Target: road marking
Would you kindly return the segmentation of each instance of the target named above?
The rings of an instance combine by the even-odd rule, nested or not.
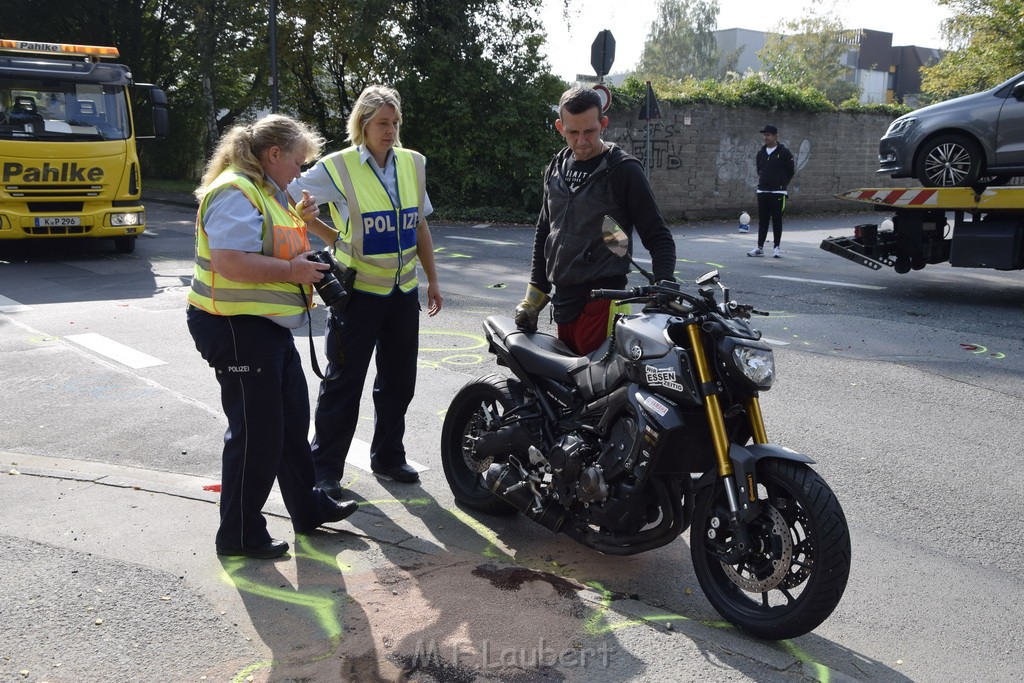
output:
[[[83,334],[70,335],[65,338],[71,341],[129,367],[135,369],[164,365],[166,362],[155,358],[95,333],[87,333]]]
[[[5,313],[10,313],[27,311],[32,310],[31,307],[23,305],[16,301],[0,295],[0,312]]]
[[[773,346],[785,346],[789,345],[789,342],[779,340],[775,340],[767,337],[762,337],[761,340]]]
[[[773,275],[762,275],[763,278],[822,284],[837,286],[866,289],[875,290],[883,290],[888,288],[884,286],[867,285],[834,281],[810,279]]]
[[[459,236],[452,236],[450,235],[445,237],[448,239],[470,241],[505,246],[514,246],[519,243],[505,241]]]
[[[345,461],[346,466],[353,465],[358,468],[372,474],[370,463],[370,444],[359,439],[353,437]],[[407,460],[407,464],[411,466],[418,472],[422,472],[426,471],[430,468],[411,460]],[[311,443],[315,433],[315,425],[311,422],[308,434],[308,438]]]

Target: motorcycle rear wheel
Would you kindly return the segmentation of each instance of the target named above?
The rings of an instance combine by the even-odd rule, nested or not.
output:
[[[851,547],[847,522],[836,496],[817,473],[804,464],[767,458],[758,463],[758,495],[762,513],[748,527],[756,551],[737,564],[726,564],[716,554],[709,537],[713,517],[721,523],[714,533],[718,544],[726,540],[726,496],[722,486],[707,487],[697,498],[690,538],[691,554],[695,573],[705,595],[718,612],[738,627],[759,638],[781,640],[806,634],[821,624],[836,608],[846,587],[850,569]]]
[[[456,500],[470,508],[492,514],[507,515],[517,513],[515,508],[491,492],[485,484],[482,473],[487,470],[491,461],[478,461],[468,446],[468,442],[483,430],[486,418],[485,408],[492,417],[500,417],[518,404],[516,396],[520,394],[516,380],[493,374],[478,378],[463,387],[453,399],[446,413],[441,436],[441,457],[444,473]]]

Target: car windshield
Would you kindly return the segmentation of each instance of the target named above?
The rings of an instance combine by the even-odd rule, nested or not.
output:
[[[123,87],[88,83],[27,79],[2,79],[0,83],[0,139],[32,139],[52,141],[111,140],[123,140],[129,137],[129,119]]]

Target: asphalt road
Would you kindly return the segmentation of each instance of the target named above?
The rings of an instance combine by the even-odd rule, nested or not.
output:
[[[1024,603],[1021,575],[1024,512],[1012,473],[1022,454],[1019,435],[1024,405],[1024,274],[931,267],[904,275],[871,271],[817,248],[823,236],[848,234],[856,223],[880,220],[872,215],[789,218],[780,259],[745,257],[755,240],[725,223],[675,225],[679,279],[690,280],[710,268],[719,269],[734,298],[771,313],[757,323],[776,347],[779,381],[762,399],[769,439],[812,456],[844,506],[853,536],[853,570],[845,598],[831,618],[811,635],[769,647],[850,677],[868,680],[1013,680],[1024,665],[1016,606]],[[215,379],[195,351],[184,324],[184,296],[191,274],[194,209],[150,202],[148,228],[133,255],[118,254],[105,242],[0,243],[0,347],[5,355],[0,381],[0,451],[53,456],[216,478],[223,421]],[[524,227],[434,225],[433,232],[446,307],[438,317],[423,317],[417,397],[410,410],[407,446],[411,459],[423,467],[423,487],[442,510],[454,508],[438,459],[438,440],[446,402],[467,380],[492,370],[479,327],[486,314],[510,314],[525,288],[533,230]],[[720,620],[697,588],[685,539],[658,550],[628,558],[602,557],[523,519],[499,520],[477,517],[516,557],[604,590],[633,597],[678,619],[713,623]],[[364,397],[358,437],[368,442],[372,428],[372,404]],[[322,324],[311,330],[322,365]],[[350,467],[354,490],[368,473]],[[302,330],[297,345],[308,360],[309,344]],[[317,388],[309,371],[311,401]]]

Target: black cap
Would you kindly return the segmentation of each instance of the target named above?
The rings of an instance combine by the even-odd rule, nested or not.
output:
[[[773,125],[768,124],[758,132],[763,133],[769,133],[774,135],[778,135],[778,129]]]

